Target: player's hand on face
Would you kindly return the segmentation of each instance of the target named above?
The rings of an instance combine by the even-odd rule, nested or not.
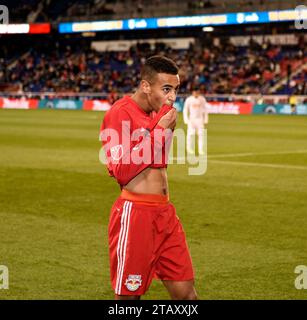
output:
[[[161,118],[158,123],[158,125],[166,129],[168,128],[173,130],[174,129],[176,125],[177,113],[176,109],[173,109],[168,112],[168,113],[161,117]]]

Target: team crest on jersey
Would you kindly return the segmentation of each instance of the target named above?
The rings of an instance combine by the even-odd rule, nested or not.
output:
[[[111,150],[111,156],[113,160],[117,161],[121,159],[123,155],[123,146],[121,145],[115,145],[117,146],[111,147],[110,152]]]
[[[128,290],[131,291],[136,291],[141,285],[142,284],[141,275],[129,275],[127,279],[126,280],[125,284]]]

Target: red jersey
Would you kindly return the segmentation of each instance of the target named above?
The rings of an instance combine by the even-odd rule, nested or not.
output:
[[[130,96],[126,96],[116,102],[106,114],[102,124],[100,134],[107,160],[107,166],[110,176],[114,176],[121,186],[125,185],[142,171],[148,167],[157,168],[163,168],[167,167],[167,155],[171,141],[172,133],[170,129],[165,129],[157,125],[161,117],[173,108],[166,105],[162,107],[158,114],[154,112],[147,114]]]

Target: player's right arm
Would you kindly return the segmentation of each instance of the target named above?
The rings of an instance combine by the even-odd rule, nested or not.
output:
[[[107,165],[110,175],[115,177],[119,184],[124,186],[141,172],[152,164],[157,154],[163,152],[163,143],[154,140],[154,129],[161,129],[161,134],[166,129],[171,127],[175,122],[175,112],[171,111],[162,117],[156,126],[150,131],[146,130],[138,133],[138,139],[132,141],[132,119],[126,110],[120,108],[117,112],[111,111],[106,114],[101,129],[100,137],[102,141],[107,160]],[[142,161],[135,161],[135,159],[140,159],[140,150],[143,149],[143,154]]]
[[[107,160],[107,165],[110,175],[115,177],[120,185],[125,185],[132,179],[142,171],[149,166],[151,162],[136,164],[132,161],[134,153],[138,152],[136,145],[137,145],[138,141],[131,141],[132,125],[132,120],[127,111],[120,107],[118,110],[110,110],[105,116],[101,129],[100,135]]]

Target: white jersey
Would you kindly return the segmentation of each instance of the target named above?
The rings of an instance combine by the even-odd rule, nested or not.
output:
[[[206,122],[207,106],[206,108],[207,103],[205,98],[202,96],[195,97],[192,95],[185,100],[183,111],[184,122],[187,124],[191,121],[196,120],[198,120],[204,123]]]

